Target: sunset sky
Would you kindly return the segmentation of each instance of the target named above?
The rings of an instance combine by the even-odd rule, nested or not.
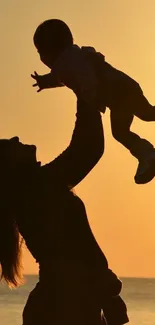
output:
[[[155,101],[155,0],[99,0],[93,1],[55,0],[28,0],[24,1],[16,0],[6,0],[1,2],[0,21],[0,39],[1,43],[0,58],[0,87],[1,91],[0,100],[0,138],[7,138],[18,135],[24,143],[33,143],[37,145],[37,158],[45,163],[53,159],[66,148],[69,143],[74,125],[76,108],[76,99],[73,93],[68,89],[46,90],[38,94],[32,86],[30,75],[34,70],[41,74],[47,73],[48,69],[40,61],[32,42],[33,34],[38,24],[48,18],[58,18],[64,20],[70,27],[73,33],[75,42],[80,45],[91,45],[104,54],[107,60],[113,65],[127,73],[138,81],[142,87],[145,94],[153,105]],[[137,161],[127,150],[112,138],[109,120],[109,113],[108,108],[103,118],[106,146],[104,155],[98,164],[76,189],[76,193],[82,198],[86,206],[91,227],[98,242],[108,258],[110,267],[120,276],[134,276],[155,277],[155,180],[146,185],[140,186],[136,185],[133,180],[137,166]],[[135,118],[132,129],[155,144],[155,123],[146,123]],[[37,273],[37,267],[29,253],[24,250],[24,257],[25,273]]]

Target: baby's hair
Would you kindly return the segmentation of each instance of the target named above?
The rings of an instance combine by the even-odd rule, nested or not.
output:
[[[39,52],[40,51],[47,51],[51,50],[55,52],[59,53],[65,49],[73,44],[73,37],[71,32],[67,24],[62,21],[58,19],[51,19],[45,21],[38,26],[35,32],[33,40],[35,45]]]

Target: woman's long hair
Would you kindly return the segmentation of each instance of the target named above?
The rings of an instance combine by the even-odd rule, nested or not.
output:
[[[21,282],[22,279],[21,274],[21,253],[22,239],[21,239],[15,219],[10,216],[12,215],[9,215],[5,214],[5,211],[1,211],[0,214],[0,220],[1,218],[0,227],[0,253],[1,275],[1,279],[4,279],[10,287],[14,286],[18,286]],[[9,204],[9,202],[6,203]]]
[[[11,193],[12,183],[11,185],[12,179],[11,172],[6,160],[4,160],[4,155],[6,155],[7,150],[6,150],[9,145],[9,140],[0,140],[0,270],[1,268],[0,276],[0,280],[4,279],[10,287],[15,287],[19,285],[22,281],[21,272],[21,250],[22,240],[19,232],[14,213],[14,203],[15,193]],[[15,183],[14,185],[14,191],[15,189]]]

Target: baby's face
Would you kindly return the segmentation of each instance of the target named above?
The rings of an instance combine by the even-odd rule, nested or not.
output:
[[[40,56],[40,60],[47,66],[48,66],[51,70],[54,62],[53,56],[52,53],[53,52],[49,52],[38,50],[38,52]]]

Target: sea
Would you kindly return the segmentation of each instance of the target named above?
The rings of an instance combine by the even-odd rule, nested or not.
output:
[[[127,305],[128,309],[128,314],[131,321],[127,324],[134,325],[155,325],[155,279],[148,278],[122,278],[123,286],[122,297],[125,301]],[[10,290],[6,285],[0,285],[0,325],[22,325],[22,313],[25,303],[27,299],[28,295],[38,281],[38,277],[34,275],[30,275],[25,277],[25,284],[17,289]]]

